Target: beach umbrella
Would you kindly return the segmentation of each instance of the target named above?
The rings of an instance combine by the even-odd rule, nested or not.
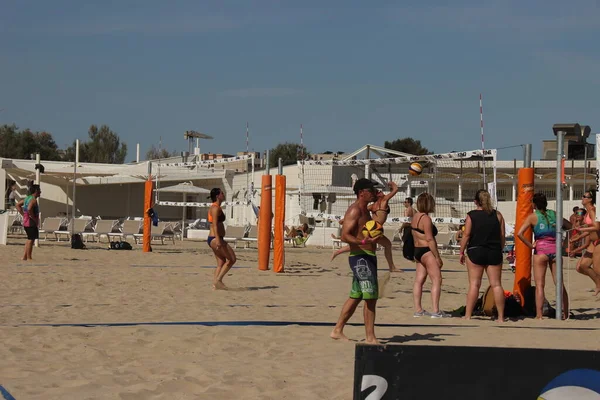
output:
[[[182,193],[183,198],[183,202],[186,202],[186,195],[190,194],[194,194],[198,195],[203,194],[209,194],[211,191],[200,187],[194,186],[192,182],[184,182],[172,186],[162,187],[156,190],[157,192],[168,193]],[[187,208],[185,205],[183,209],[182,222],[182,241],[184,231],[186,210]]]

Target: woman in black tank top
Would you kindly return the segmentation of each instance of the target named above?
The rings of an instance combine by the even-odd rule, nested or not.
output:
[[[467,215],[465,226],[460,248],[460,263],[464,265],[466,259],[469,281],[469,286],[466,304],[465,319],[470,319],[478,297],[484,270],[486,271],[494,296],[499,321],[504,322],[504,307],[505,299],[501,281],[502,264],[503,260],[502,250],[504,246],[505,238],[504,220],[502,214],[493,208],[490,195],[486,190],[477,190],[474,201],[477,210],[470,211]],[[465,249],[467,257],[465,257]]]
[[[432,318],[440,318],[449,316],[440,310],[439,305],[442,279],[441,270],[443,263],[437,248],[437,243],[435,237],[437,234],[437,229],[433,224],[429,214],[435,212],[435,199],[428,193],[423,193],[418,196],[416,203],[419,213],[415,214],[411,223],[411,230],[415,244],[416,274],[415,281],[413,287],[413,295],[415,311],[413,315],[415,317],[429,316]],[[422,296],[423,286],[428,276],[431,280],[432,314],[425,311],[422,306]]]

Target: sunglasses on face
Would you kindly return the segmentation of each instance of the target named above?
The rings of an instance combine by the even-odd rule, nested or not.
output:
[[[586,195],[582,196],[582,198],[590,199],[593,197],[589,196],[584,196]]]

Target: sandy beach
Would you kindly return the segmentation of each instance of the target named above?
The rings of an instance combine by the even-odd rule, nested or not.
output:
[[[225,281],[230,291],[211,291],[214,258],[206,243],[189,241],[154,246],[154,253],[142,253],[140,245],[131,251],[109,251],[106,244],[88,243],[88,250],[72,250],[67,242],[44,241],[33,253],[34,261],[21,261],[24,239],[12,235],[7,246],[0,247],[0,284],[0,384],[18,399],[351,399],[352,393],[355,342],[336,342],[328,337],[349,291],[351,280],[346,255],[330,262],[331,248],[286,248],[286,272],[282,274],[257,270],[257,249],[237,249],[238,262]],[[600,299],[591,296],[592,281],[575,272],[575,261],[565,259],[565,283],[570,293],[573,318],[568,321],[526,319],[499,324],[484,317],[466,321],[459,318],[413,318],[412,291],[414,272],[393,273],[378,308],[376,333],[383,344],[496,346],[582,349],[599,350],[598,331],[600,327]],[[467,281],[466,269],[453,256],[445,257],[442,308],[448,312],[465,304]],[[362,311],[355,314],[345,332],[352,340],[363,341]],[[503,273],[504,288],[512,291],[513,275],[507,267]],[[396,264],[407,269],[415,267],[395,251]],[[548,274],[547,298],[553,303],[555,290]],[[380,275],[387,271],[383,254],[379,254]],[[429,291],[424,294],[424,306],[430,309]]]

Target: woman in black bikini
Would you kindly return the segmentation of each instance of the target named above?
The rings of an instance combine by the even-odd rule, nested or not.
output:
[[[227,289],[223,282],[223,278],[229,271],[236,261],[236,256],[234,251],[224,239],[225,234],[225,230],[224,226],[225,216],[221,207],[221,203],[225,200],[225,194],[218,188],[213,188],[210,193],[210,197],[213,202],[209,209],[208,220],[210,223],[210,230],[207,242],[213,251],[217,261],[217,266],[214,274],[213,289]]]
[[[411,223],[412,233],[415,245],[414,254],[416,262],[416,278],[413,287],[413,295],[415,310],[414,317],[430,316],[432,318],[442,318],[448,315],[439,309],[439,305],[442,279],[441,270],[443,263],[438,251],[435,237],[438,232],[429,215],[435,211],[435,199],[428,193],[423,193],[418,196],[416,204],[419,212],[414,215]],[[433,312],[429,313],[422,308],[422,297],[423,285],[429,275],[432,285],[431,292]]]

